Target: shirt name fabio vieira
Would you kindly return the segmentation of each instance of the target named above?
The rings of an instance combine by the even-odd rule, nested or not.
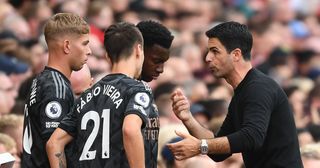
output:
[[[93,89],[92,88],[92,92],[87,93],[85,97],[82,96],[80,99],[80,104],[77,105],[77,110],[80,114],[80,111],[87,103],[91,101],[93,97],[98,96],[102,91],[102,94],[109,97],[116,106],[116,110],[120,106],[123,100],[124,99],[120,98],[121,95],[117,88],[111,85],[103,85],[103,89],[102,90],[102,86],[98,86]]]

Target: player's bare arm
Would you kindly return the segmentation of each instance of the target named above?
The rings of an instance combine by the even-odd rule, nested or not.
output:
[[[175,114],[183,123],[187,128],[191,134],[192,135],[200,139],[209,138],[207,139],[212,138],[214,137],[213,133],[200,125],[193,117],[190,111],[190,104],[186,97],[179,88],[171,95],[172,105],[172,107]]]
[[[65,154],[64,149],[67,144],[73,139],[73,137],[63,130],[59,128],[57,128],[51,136],[47,143],[46,147],[47,153],[51,168],[65,168],[67,167]]]
[[[142,122],[141,118],[137,115],[133,114],[130,114],[125,117],[122,130],[123,132],[123,141],[126,154],[129,164],[131,168],[143,168],[145,167],[145,163],[144,144],[143,137],[141,131]]]
[[[59,160],[59,168],[66,168],[67,166],[66,162],[66,158],[64,152],[59,152],[61,153],[56,153],[55,155]]]

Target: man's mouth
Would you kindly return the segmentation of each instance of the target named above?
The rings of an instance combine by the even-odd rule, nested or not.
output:
[[[153,79],[157,79],[158,78],[160,74],[157,74],[152,76]]]

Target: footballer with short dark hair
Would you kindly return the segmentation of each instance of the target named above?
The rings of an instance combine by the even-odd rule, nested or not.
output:
[[[158,78],[163,71],[165,62],[169,59],[169,53],[172,42],[174,38],[169,30],[164,26],[160,23],[155,21],[149,20],[145,20],[147,21],[142,21],[137,24],[138,29],[140,30],[144,39],[144,53],[145,57],[142,71],[140,79],[144,81],[149,82]],[[160,127],[158,110],[156,104],[153,105],[155,109],[152,114],[148,118],[148,123],[145,129],[143,129],[144,142],[145,146],[145,155],[146,167],[151,168],[157,168],[158,144],[159,127]]]
[[[144,52],[145,58],[143,66],[142,74],[140,79],[144,81],[149,82],[155,79],[157,79],[164,69],[164,64],[169,58],[169,53],[172,42],[174,38],[174,37],[168,29],[160,23],[152,20],[145,20],[147,21],[142,21],[137,24],[138,29],[140,30],[143,36],[144,40]]]

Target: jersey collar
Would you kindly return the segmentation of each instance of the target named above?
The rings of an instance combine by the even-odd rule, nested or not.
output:
[[[70,81],[69,80],[64,74],[57,70],[51,67],[45,66],[45,70],[48,70],[58,72],[64,79],[64,80],[70,84]]]

